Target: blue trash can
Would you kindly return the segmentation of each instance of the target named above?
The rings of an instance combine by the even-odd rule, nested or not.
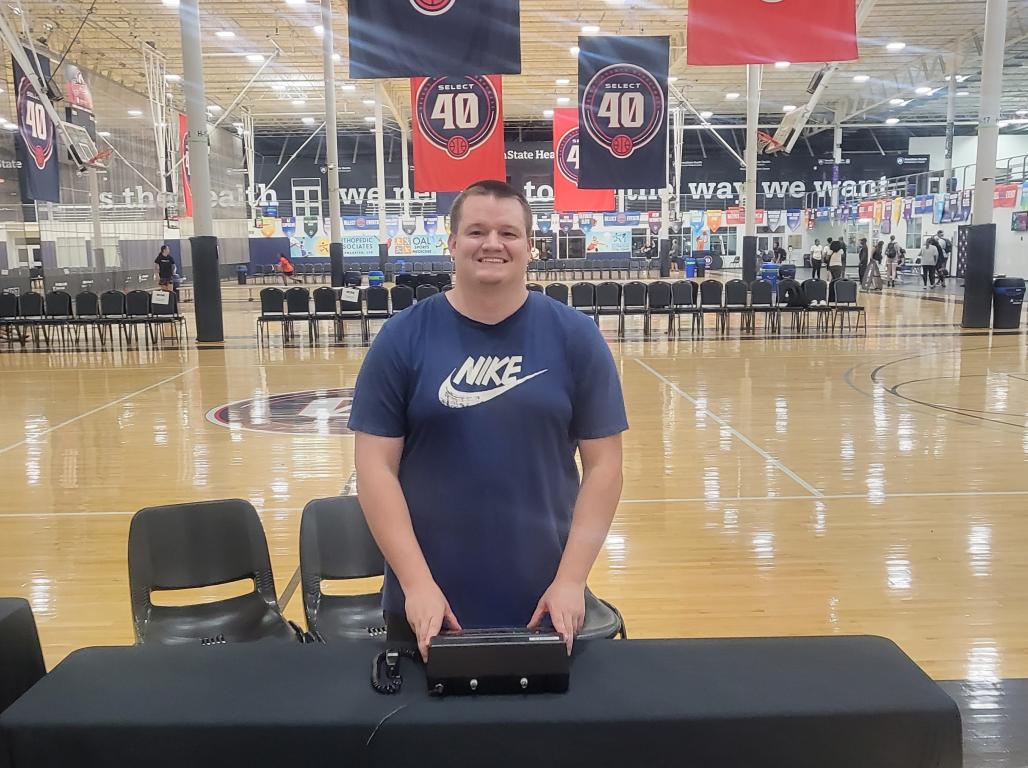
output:
[[[1003,277],[994,279],[993,288],[993,329],[1016,329],[1020,327],[1023,302],[1026,290],[1025,280],[1018,278],[1010,278]]]
[[[369,287],[378,287],[383,285],[385,281],[384,273],[381,271],[369,271],[368,275],[369,279]]]
[[[685,259],[685,268],[686,278],[690,279],[696,277],[696,259],[690,256]]]
[[[771,284],[773,291],[777,289],[778,276],[779,272],[779,268],[777,264],[770,262],[764,262],[761,267],[760,272],[760,278],[767,281]]]
[[[237,268],[237,281],[239,285],[247,285],[248,269],[246,265],[239,265]]]

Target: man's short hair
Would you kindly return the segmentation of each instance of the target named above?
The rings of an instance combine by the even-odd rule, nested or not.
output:
[[[455,199],[450,211],[450,230],[453,235],[458,234],[463,205],[467,198],[473,196],[488,196],[500,199],[513,199],[519,201],[524,214],[526,236],[530,237],[533,230],[533,215],[530,207],[524,195],[505,182],[496,180],[481,180],[470,185]]]

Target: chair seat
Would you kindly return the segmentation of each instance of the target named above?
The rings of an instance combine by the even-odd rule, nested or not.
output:
[[[381,597],[381,593],[372,593],[362,595],[348,596],[328,595],[322,594],[318,608],[316,623],[313,628],[327,641],[336,638],[356,639],[383,636],[384,622]]]
[[[612,606],[596,597],[588,588],[585,594],[586,612],[584,625],[582,629],[576,636],[576,640],[607,639],[613,638],[622,631],[623,620],[618,611]]]
[[[146,621],[144,634],[141,642],[166,645],[199,644],[203,639],[224,636],[225,642],[249,642],[270,639],[296,642],[296,634],[278,611],[268,605],[258,593],[252,593],[216,602],[183,606],[152,606]]]

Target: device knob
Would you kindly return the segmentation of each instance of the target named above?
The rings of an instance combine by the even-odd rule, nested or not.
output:
[[[522,688],[523,689],[527,689],[528,685],[528,679],[524,677],[520,679],[520,684]]]
[[[478,687],[478,683],[477,679],[471,679],[470,682],[470,688],[472,691],[476,691]]]

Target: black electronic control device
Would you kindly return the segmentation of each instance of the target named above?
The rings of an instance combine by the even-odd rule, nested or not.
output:
[[[565,693],[569,687],[570,663],[566,643],[555,631],[508,630],[471,630],[437,635],[430,643],[426,673],[429,692],[436,695],[472,695],[530,693]]]

